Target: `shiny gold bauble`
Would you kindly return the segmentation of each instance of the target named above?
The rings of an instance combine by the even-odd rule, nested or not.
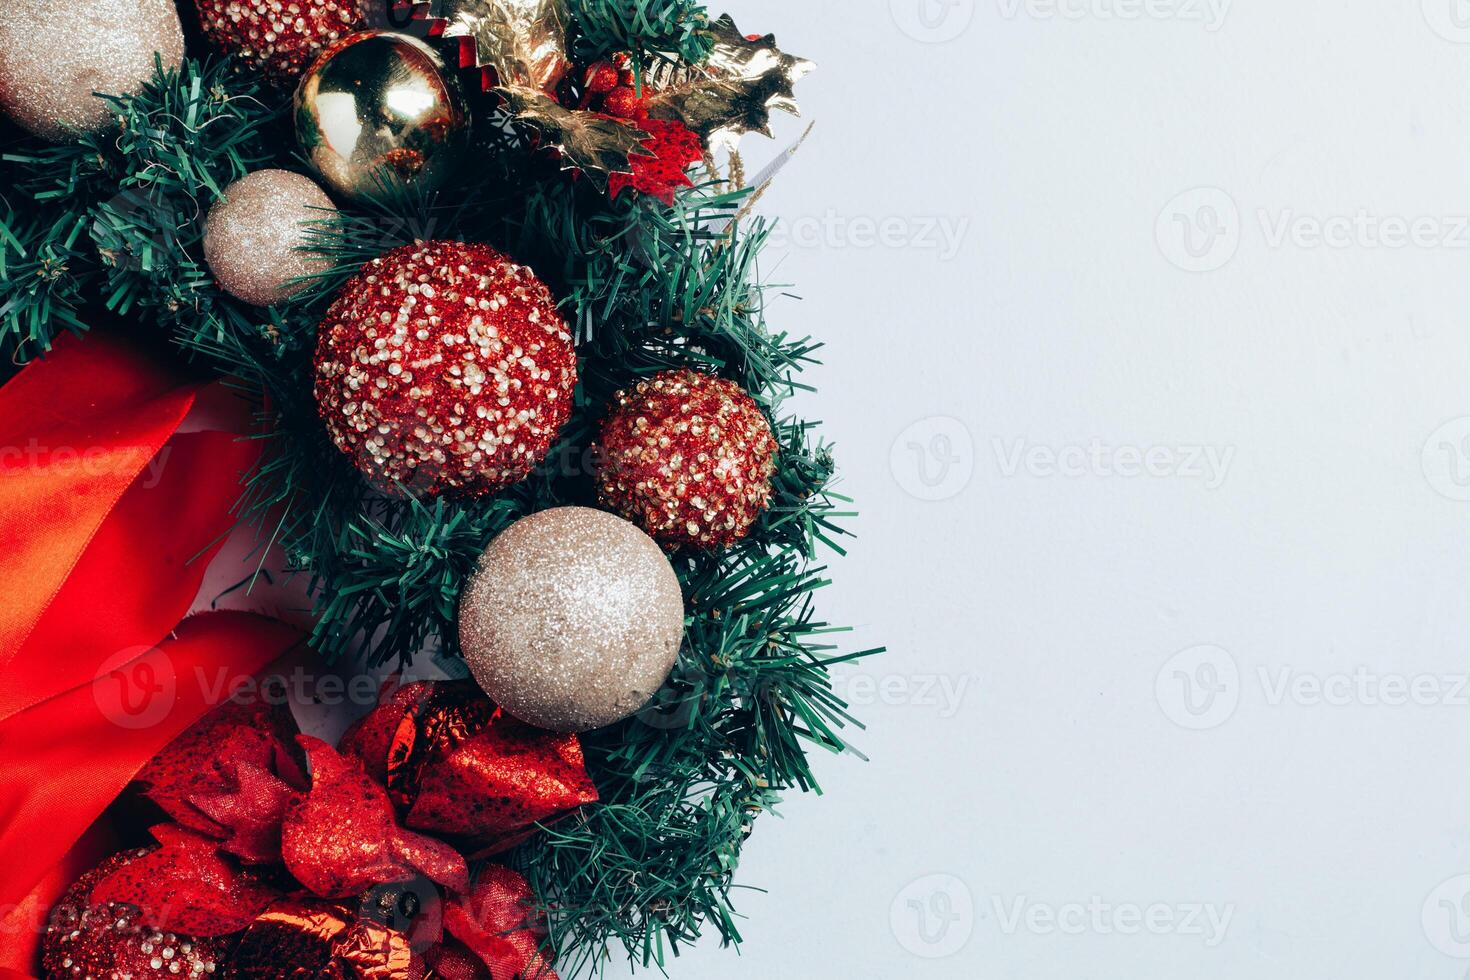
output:
[[[536,727],[562,732],[581,732],[608,726],[641,710],[660,689],[676,662],[684,631],[684,601],[678,577],[661,547],[634,525],[607,512],[579,507],[563,507],[539,512],[517,522],[493,540],[466,586],[460,604],[460,640],[467,666],[486,693],[509,714]]]
[[[465,158],[471,121],[461,90],[439,55],[430,46],[410,36],[383,31],[364,31],[330,45],[305,72],[295,96],[296,131],[302,149],[327,186],[344,197],[357,200],[396,185],[426,190],[442,188]]]

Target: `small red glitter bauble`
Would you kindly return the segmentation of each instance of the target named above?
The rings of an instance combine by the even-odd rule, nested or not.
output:
[[[213,44],[278,81],[295,81],[324,47],[366,26],[360,0],[196,0],[204,33]]]
[[[753,399],[734,382],[686,369],[664,372],[616,395],[613,412],[603,424],[596,457],[600,500],[666,545],[711,548],[729,546],[742,539],[769,504],[778,446],[767,419]]]
[[[81,877],[65,894],[50,915],[43,946],[43,964],[47,980],[107,980],[128,976],[138,980],[153,977],[175,980],[205,980],[223,965],[227,941],[222,939],[201,939],[160,931],[143,924],[140,909],[124,904],[93,905],[89,899],[95,886],[110,874],[149,853],[149,848],[117,854]]]
[[[529,270],[486,245],[441,241],[402,246],[366,264],[342,289],[321,326],[315,358],[315,391],[319,410],[334,441],[374,483],[386,489],[399,486],[412,495],[434,496],[448,490],[465,497],[490,493],[523,479],[546,455],[571,412],[578,369],[572,338],[549,289]]]

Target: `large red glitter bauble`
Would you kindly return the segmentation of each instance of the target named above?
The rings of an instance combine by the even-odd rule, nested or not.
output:
[[[485,245],[440,241],[402,246],[372,261],[345,285],[321,324],[315,360],[315,390],[319,410],[334,441],[372,481],[386,489],[398,486],[411,495],[433,496],[446,491],[469,497],[492,492],[523,479],[547,454],[572,410],[577,368],[572,337],[548,288],[528,269]]]
[[[151,853],[146,848],[117,854],[80,878],[65,894],[52,912],[44,940],[43,963],[47,980],[107,980],[114,977],[165,978],[172,980],[201,980],[214,974],[222,964],[228,941],[223,939],[201,939],[158,930],[144,924],[141,910],[126,904],[93,904],[91,894],[99,882]]]
[[[321,50],[336,41],[364,27],[366,23],[360,0],[195,0],[204,33],[213,44],[274,79],[283,82],[296,80]]]
[[[727,547],[742,539],[769,504],[778,446],[767,419],[753,399],[734,382],[686,369],[664,372],[616,395],[614,409],[603,424],[596,454],[600,500],[665,545],[705,548]]]

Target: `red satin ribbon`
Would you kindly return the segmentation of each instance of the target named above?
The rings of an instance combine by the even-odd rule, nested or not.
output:
[[[231,692],[231,685],[265,668],[301,639],[294,628],[243,613],[215,613],[178,623],[197,593],[209,561],[234,523],[229,512],[255,449],[229,432],[174,434],[194,403],[198,386],[174,377],[119,341],[94,333],[81,342],[69,336],[0,391],[0,586],[7,599],[0,607],[0,901],[0,972],[33,970],[39,937],[33,928],[14,928],[24,909],[44,909],[83,863],[74,846],[149,758]]]

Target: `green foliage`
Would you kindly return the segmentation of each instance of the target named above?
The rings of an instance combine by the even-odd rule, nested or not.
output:
[[[48,350],[59,330],[83,331],[103,310],[122,315],[142,307],[166,323],[180,322],[213,304],[216,292],[198,250],[208,209],[230,181],[271,162],[264,138],[279,116],[252,84],[232,75],[225,64],[206,68],[189,61],[182,70],[162,72],[136,97],[108,97],[118,128],[58,146],[21,136],[5,142],[3,194],[0,198],[0,342],[21,361]]]
[[[135,98],[113,100],[121,131],[66,147],[21,139],[6,146],[7,188],[0,202],[0,352],[22,358],[46,348],[60,329],[82,330],[105,312],[145,334],[169,332],[198,368],[229,377],[259,407],[262,455],[237,508],[311,582],[318,620],[313,643],[327,659],[407,664],[424,651],[456,658],[459,587],[490,540],[521,516],[561,504],[596,504],[587,448],[611,396],[640,377],[686,365],[737,380],[769,413],[781,444],[773,505],[746,540],[723,554],[677,553],[672,557],[687,598],[687,636],[677,669],[651,706],[631,720],[583,739],[601,801],[555,824],[507,857],[527,875],[550,918],[553,942],[576,972],[602,966],[610,942],[641,964],[660,964],[708,927],[730,943],[740,939],[731,895],[740,849],[756,816],[775,807],[785,790],[817,790],[807,752],[845,750],[839,730],[850,721],[827,676],[832,664],[870,653],[839,655],[812,605],[824,584],[818,549],[839,551],[846,500],[834,492],[831,449],[785,407],[820,345],[771,326],[758,262],[768,229],[737,218],[749,194],[715,179],[680,194],[672,207],[630,193],[611,201],[584,179],[575,181],[508,127],[484,126],[476,156],[477,183],[437,199],[395,192],[319,225],[314,245],[331,266],[292,302],[268,311],[246,306],[217,291],[199,253],[203,215],[230,180],[264,166],[294,167],[280,103],[228,68],[190,63]],[[325,435],[312,393],[315,330],[337,291],[363,262],[399,244],[431,237],[487,241],[536,269],[558,297],[578,339],[580,380],[574,416],[546,462],[522,484],[479,501],[421,500],[371,489]],[[686,0],[575,0],[583,53],[675,51],[698,57],[704,9]]]
[[[591,59],[602,58],[617,53],[632,53],[641,62],[651,53],[673,53],[685,61],[698,62],[708,54],[709,42],[700,32],[710,21],[705,6],[695,0],[572,0],[570,5],[579,33],[576,49],[583,57]]]

